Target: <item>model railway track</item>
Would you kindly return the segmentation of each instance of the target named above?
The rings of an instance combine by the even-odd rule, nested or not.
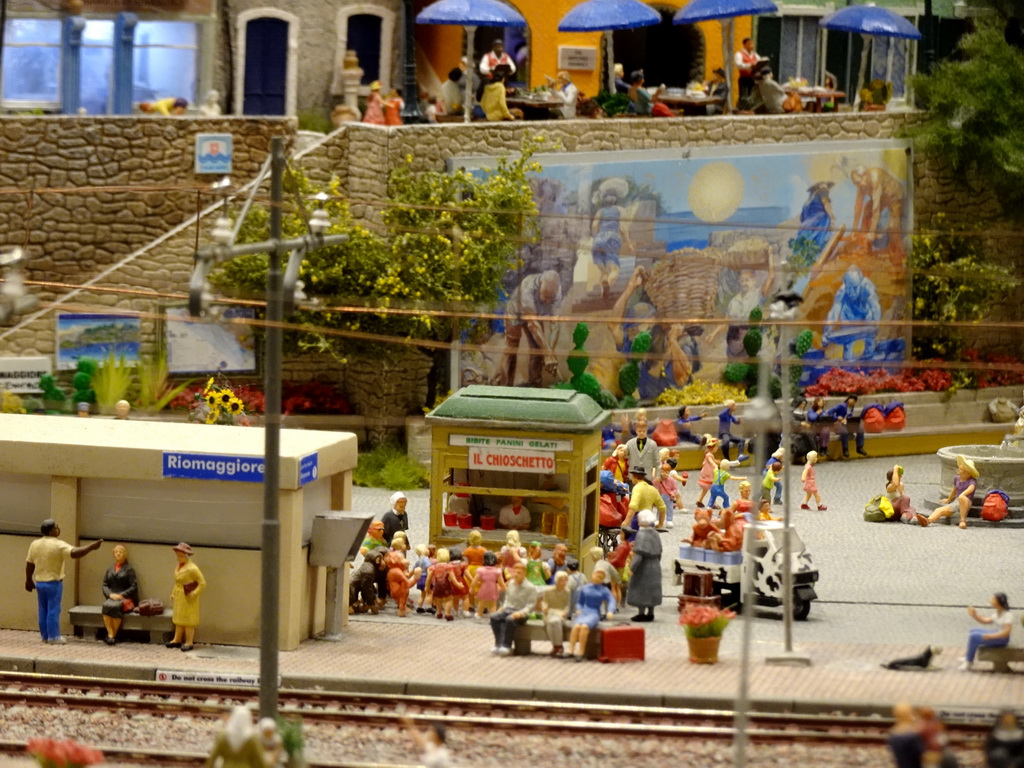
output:
[[[505,700],[465,699],[282,689],[279,694],[280,714],[290,718],[301,717],[305,722],[331,726],[356,725],[378,728],[399,728],[402,716],[421,723],[442,719],[448,727],[475,730],[507,729],[523,732],[634,737],[640,725],[646,735],[667,738],[733,739],[733,711]],[[0,706],[23,706],[118,711],[166,716],[220,719],[234,705],[255,705],[258,693],[252,688],[191,685],[0,672]],[[885,743],[890,721],[877,717],[751,713],[747,734],[754,743],[799,742],[822,744],[874,745]],[[957,747],[973,748],[982,744],[988,725],[965,723],[949,725],[950,742]]]

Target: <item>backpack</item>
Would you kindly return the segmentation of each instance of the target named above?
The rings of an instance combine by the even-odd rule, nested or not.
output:
[[[880,433],[884,431],[886,427],[886,418],[881,404],[876,403],[865,406],[862,412],[861,418],[865,433]]]
[[[649,437],[658,445],[662,447],[675,447],[679,441],[678,435],[674,421],[666,419],[661,419],[656,427]]]
[[[887,430],[896,431],[904,429],[906,425],[906,413],[902,402],[894,402],[884,406],[883,410],[885,415],[885,425]]]
[[[878,495],[865,505],[863,515],[866,522],[885,522],[892,519],[895,513],[891,502],[886,495]]]
[[[614,494],[600,494],[599,519],[599,523],[601,527],[619,527],[624,519],[624,516]]]
[[[985,520],[994,522],[998,522],[1006,517],[1008,513],[1008,496],[1003,491],[995,489],[988,492],[985,496],[981,511],[981,517]]]

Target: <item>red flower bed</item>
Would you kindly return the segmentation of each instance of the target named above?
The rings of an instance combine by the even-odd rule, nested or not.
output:
[[[833,368],[820,376],[814,384],[806,388],[805,394],[810,397],[852,394],[861,395],[888,392],[945,391],[952,385],[952,376],[948,371],[936,369],[926,369],[890,371],[883,369],[873,369],[869,371]]]
[[[351,408],[345,396],[333,385],[314,381],[309,382],[285,382],[282,386],[282,414],[314,413],[319,414],[351,414]],[[263,389],[257,385],[232,385],[232,391],[245,403],[245,413],[263,413],[265,409],[265,399]],[[195,400],[195,395],[203,391],[205,384],[201,383],[185,389],[170,403],[170,408],[187,410]]]
[[[1024,384],[1024,366],[1019,359],[1011,355],[995,354],[982,355],[975,349],[971,348],[964,351],[963,355],[966,360],[972,363],[984,363],[977,369],[976,378],[978,388],[1020,385]]]

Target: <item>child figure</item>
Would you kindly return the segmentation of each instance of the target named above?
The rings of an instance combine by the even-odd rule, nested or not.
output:
[[[782,463],[785,458],[785,448],[781,447],[776,450],[766,462],[764,468],[765,473],[776,461]],[[782,480],[779,474],[780,470],[775,470],[776,478],[776,482],[774,488],[774,504],[781,504],[782,500],[783,486]]]
[[[497,556],[494,552],[487,550],[484,555],[484,564],[476,569],[470,588],[475,595],[476,605],[475,618],[482,618],[484,609],[492,616],[496,611],[499,598],[499,593],[504,591],[506,587],[501,568],[497,566],[498,560]]]
[[[714,453],[718,445],[718,439],[713,437],[709,433],[702,436],[702,446],[704,450],[704,454],[703,461],[698,480],[698,484],[701,490],[696,503],[696,508],[704,508],[703,502],[714,481],[714,476],[718,463],[715,459]]]
[[[436,609],[438,619],[453,620],[454,589],[457,581],[450,562],[450,554],[447,549],[443,548],[437,550],[437,561],[431,568],[428,576],[427,585],[432,594]]]
[[[483,538],[482,533],[477,529],[473,529],[468,536],[468,546],[463,552],[463,557],[468,564],[467,573],[468,581],[472,581],[478,568],[484,564],[484,556],[487,551],[486,547],[482,546]]]
[[[508,581],[511,577],[512,569],[516,563],[524,559],[525,552],[523,550],[519,534],[517,530],[509,530],[506,535],[506,543],[499,552],[499,558],[503,571],[504,578]]]
[[[724,552],[741,551],[743,543],[744,530],[749,521],[750,512],[746,510],[742,512],[738,512],[741,500],[737,500],[735,505],[724,510],[721,522],[721,532],[708,534],[708,548],[718,551]],[[749,510],[751,503],[748,498],[744,506]],[[750,488],[749,483],[746,483],[748,497]]]
[[[526,576],[527,580],[538,587],[545,587],[550,579],[550,570],[546,562],[542,561],[542,551],[540,543],[536,541],[532,541],[529,545],[526,566],[527,571]]]
[[[616,571],[619,575],[620,579],[620,593],[623,599],[627,593],[630,574],[629,566],[632,559],[632,549],[633,545],[625,531],[620,529],[619,534],[618,543],[615,549],[607,555],[606,560]]]
[[[451,573],[454,578],[452,582],[453,604],[460,617],[464,617],[470,612],[471,596],[469,586],[470,581],[467,577],[468,564],[462,551],[453,548],[450,552],[450,563]]]
[[[776,474],[781,471],[782,465],[780,461],[774,460],[768,467],[766,471],[762,482],[761,501],[767,501],[770,506],[773,492],[778,479]]]
[[[717,508],[717,502],[720,497],[723,502],[723,506],[727,507],[731,504],[729,498],[725,490],[725,483],[733,477],[727,470],[732,466],[729,460],[723,459],[714,472],[711,488],[711,496],[709,500],[709,506],[713,508]]]
[[[682,501],[677,481],[673,476],[675,472],[668,459],[668,449],[662,449],[663,458],[660,466],[661,470],[659,479],[653,482],[653,486],[659,493],[666,506],[666,512],[664,526],[668,528],[673,527],[673,515],[675,507],[682,510]]]
[[[765,499],[762,499],[759,508],[758,519],[762,521],[778,521],[782,519],[771,514],[771,502]]]
[[[414,570],[411,576],[407,573],[408,562],[400,551],[392,551],[386,556],[385,561],[388,569],[387,580],[390,596],[395,600],[399,617],[404,617],[406,613],[410,588],[417,583],[419,576],[419,570]]]
[[[708,538],[711,533],[721,533],[721,531],[711,520],[711,512],[705,509],[699,509],[694,512],[695,522],[692,529],[692,536],[682,541],[696,548],[708,548]]]
[[[425,601],[429,606],[432,601],[428,600],[427,581],[428,572],[434,562],[432,558],[436,553],[436,546],[421,544],[416,547],[415,551],[417,558],[415,565],[420,573],[417,585],[420,593],[416,609],[416,613],[425,613],[428,609],[424,607]]]
[[[817,510],[822,511],[827,510],[827,506],[822,504],[818,488],[816,484],[814,464],[816,464],[818,457],[817,452],[812,450],[807,453],[805,466],[802,473],[803,490],[805,491],[805,499],[801,505],[801,509],[806,510],[810,509],[808,502],[813,494]]]

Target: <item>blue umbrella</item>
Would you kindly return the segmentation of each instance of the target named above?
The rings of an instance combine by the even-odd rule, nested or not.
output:
[[[605,39],[609,74],[609,91],[614,92],[613,48],[612,31],[619,29],[631,29],[658,24],[662,21],[659,13],[639,0],[585,0],[570,11],[559,21],[558,32],[580,32],[603,31]]]
[[[923,36],[909,21],[889,9],[876,6],[872,3],[861,5],[846,6],[822,18],[819,22],[819,27],[830,30],[862,34],[864,41],[856,91],[855,104],[859,101],[859,94],[863,86],[873,36],[879,36],[919,40]]]
[[[503,27],[527,27],[526,20],[516,9],[498,0],[438,0],[416,15],[416,22],[422,24],[457,25],[465,27],[467,72],[465,76],[464,121],[470,122],[473,105],[472,92],[472,70],[474,66],[472,50],[472,28],[476,26]]]
[[[732,94],[732,60],[734,45],[734,33],[732,20],[736,17],[778,12],[778,6],[771,0],[692,0],[673,16],[673,24],[679,25],[719,19],[722,27],[722,49],[724,66],[729,93]],[[723,106],[723,112],[728,112],[730,108],[729,99]]]

